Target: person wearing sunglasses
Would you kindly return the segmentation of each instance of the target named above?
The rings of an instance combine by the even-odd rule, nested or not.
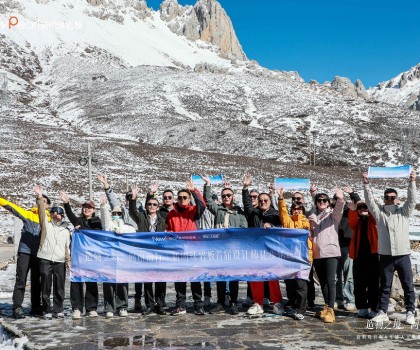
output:
[[[363,174],[363,179],[365,199],[369,210],[375,219],[377,224],[378,234],[378,251],[380,262],[380,298],[378,314],[371,320],[375,322],[388,322],[389,319],[387,313],[394,272],[397,271],[404,292],[404,296],[406,311],[406,318],[405,322],[410,325],[415,325],[415,295],[410,257],[411,253],[409,235],[409,218],[412,215],[416,205],[416,173],[413,169],[410,174],[407,192],[407,199],[402,206],[398,206],[398,194],[395,189],[389,188],[384,191],[384,205],[378,205],[374,199],[373,190],[370,186],[367,172]]]
[[[207,176],[200,175],[205,182],[204,191],[204,197],[207,203],[208,210],[214,215],[214,226],[217,228],[246,228],[248,226],[244,211],[234,203],[235,196],[233,190],[229,187],[223,188],[221,192],[221,204],[216,203],[211,193],[211,185],[209,177]],[[226,290],[226,282],[217,282],[217,304],[211,311],[211,313],[221,313],[225,312],[224,306]],[[230,301],[230,314],[235,315],[239,314],[237,304],[239,285],[239,281],[229,281]]]
[[[326,193],[317,193],[314,198],[315,207],[308,217],[311,228],[311,236],[313,240],[313,263],[320,282],[322,292],[325,304],[323,310],[316,313],[316,317],[320,318],[326,323],[331,323],[335,322],[334,306],[336,295],[336,273],[338,260],[341,255],[338,237],[338,227],[342,218],[344,206],[344,195],[342,189],[336,188],[335,193],[337,199],[333,210],[330,206],[331,201],[329,197]]]
[[[159,209],[159,213],[166,221],[166,218],[168,214],[171,210],[173,210],[175,202],[175,196],[172,190],[170,189],[166,189],[163,191],[162,198],[162,204]],[[157,198],[156,194],[159,188],[159,184],[155,182],[150,186],[150,190],[147,194],[146,201],[151,198]]]
[[[136,205],[139,189],[135,184],[131,186],[132,197],[129,203],[130,214],[134,219],[137,225],[137,232],[164,232],[166,228],[166,222],[159,212],[159,201],[153,197],[148,197],[146,201],[145,212],[139,212]],[[164,305],[166,292],[166,282],[155,282],[155,292],[153,295],[153,283],[151,282],[144,283],[145,302],[146,308],[142,315],[148,315],[154,312],[159,315],[165,315]],[[136,283],[136,285],[141,285],[140,283]]]
[[[127,317],[128,315],[127,308],[128,310],[128,283],[103,283],[104,309],[106,318],[112,318],[116,312],[121,317]],[[136,232],[135,228],[131,225],[125,223],[123,217],[123,212],[121,207],[113,207],[110,212],[110,207],[107,202],[107,197],[105,193],[100,196],[100,201],[101,223],[105,231],[111,231],[117,234],[132,233]]]
[[[39,221],[38,208],[37,206],[29,210],[27,210],[3,198],[0,198],[0,206],[7,210],[13,215],[21,220],[23,224],[17,255],[16,270],[16,279],[14,287],[12,299],[13,305],[13,317],[17,319],[24,319],[25,315],[22,308],[22,304],[24,300],[27,279],[29,271],[31,275],[31,287],[30,291],[31,297],[31,308],[30,315],[34,316],[38,316],[42,315],[40,278],[39,263],[37,256],[39,246],[41,229]],[[50,199],[43,193],[43,199],[45,203],[45,209],[47,210],[51,204]],[[46,212],[49,221],[50,219],[50,213]]]
[[[177,201],[173,209],[169,213],[166,220],[167,227],[167,231],[172,232],[176,232],[193,231],[197,230],[196,221],[200,219],[206,208],[206,206],[199,191],[194,186],[192,181],[188,179],[186,188],[179,190],[177,194]],[[176,298],[176,308],[170,314],[174,316],[186,314],[186,282],[175,282]],[[195,315],[205,315],[202,298],[202,290],[200,282],[191,282],[191,289],[194,302]],[[195,205],[191,205],[191,196],[194,196]]]
[[[83,306],[85,306],[86,312],[89,317],[98,317],[97,309],[98,303],[98,289],[97,282],[71,282],[70,287],[70,299],[73,311],[73,319],[80,319],[83,310]],[[81,216],[76,216],[71,207],[69,201],[69,197],[66,191],[60,190],[59,194],[63,204],[67,218],[76,229],[82,228],[80,229],[102,230],[101,219],[95,215],[95,204],[92,200],[88,200],[83,203],[82,206]],[[86,291],[84,294],[84,285],[86,285]]]
[[[60,318],[64,317],[63,309],[63,305],[65,294],[65,279],[66,271],[70,266],[70,235],[69,223],[63,220],[64,215],[64,211],[62,207],[52,207],[50,210],[50,222],[48,219],[45,203],[42,196],[42,189],[39,185],[34,187],[37,198],[39,220],[41,227],[41,235],[39,248],[37,256],[39,260],[43,316],[46,320],[55,317]],[[54,285],[53,294],[53,307],[51,307],[51,300],[50,302],[52,284]]]
[[[308,230],[308,259],[312,264],[312,241],[309,235],[310,225],[308,220],[305,215],[305,208],[302,203],[292,202],[290,209],[290,215],[288,212],[286,202],[283,196],[284,192],[283,187],[279,187],[277,191],[278,195],[278,201],[279,215],[282,227],[289,228],[304,229]],[[307,281],[303,279],[296,278],[294,279],[286,279],[285,281],[287,294],[291,310],[290,315],[296,320],[303,320],[306,311],[307,293],[308,288]]]
[[[349,210],[348,215],[348,222],[353,232],[349,248],[349,256],[353,261],[353,268],[354,290],[356,308],[358,309],[358,317],[365,318],[372,318],[376,316],[379,299],[379,277],[380,273],[379,269],[378,246],[378,235],[376,221],[372,214],[368,211],[368,207],[365,202],[360,200],[355,204],[352,202],[348,203]]]
[[[260,193],[258,197],[258,206],[255,208],[252,204],[250,194],[248,189],[252,182],[252,177],[248,174],[246,174],[243,179],[243,185],[242,196],[245,214],[248,216],[248,223],[249,227],[262,227],[266,228],[275,227],[281,227],[280,219],[277,211],[271,205],[271,199],[269,193]],[[265,292],[264,291],[264,282],[249,282],[254,304],[253,303],[246,313],[250,315],[262,314],[264,313],[263,304]],[[270,298],[273,303],[273,312],[279,315],[284,314],[284,309],[282,303],[282,296],[278,280],[268,281],[268,286]]]

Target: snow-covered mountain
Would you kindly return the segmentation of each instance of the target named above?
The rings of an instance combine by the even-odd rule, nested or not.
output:
[[[369,95],[376,100],[415,110],[420,111],[420,64],[418,64],[409,70],[401,73],[395,77],[387,81],[380,83],[375,87],[368,90]]]
[[[173,186],[193,172],[221,172],[231,179],[239,178],[246,171],[253,173],[259,183],[266,183],[274,176],[311,176],[327,186],[355,181],[362,165],[399,164],[403,158],[399,129],[408,123],[418,124],[420,113],[354,96],[350,98],[345,92],[319,84],[305,83],[296,72],[271,71],[248,59],[239,44],[229,18],[216,0],[198,0],[195,6],[181,6],[174,0],[165,0],[158,11],[152,11],[143,0],[12,0],[0,5],[0,80],[4,74],[3,91],[2,123],[0,146],[9,151],[0,153],[0,162],[5,170],[0,175],[1,190],[16,196],[38,180],[52,191],[64,186],[79,197],[86,193],[85,187],[79,188],[86,170],[78,165],[77,159],[85,153],[86,142],[91,141],[98,161],[94,171],[105,171],[119,181],[119,190],[127,172],[131,180],[153,181],[158,180]],[[314,135],[317,168],[309,166],[310,139]],[[412,145],[415,161],[419,158],[419,141],[415,138]],[[8,20],[13,16],[20,22],[8,29]]]

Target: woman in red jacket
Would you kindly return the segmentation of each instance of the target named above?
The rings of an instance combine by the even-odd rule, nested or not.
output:
[[[353,233],[349,249],[349,257],[353,259],[354,290],[356,307],[359,308],[358,317],[373,318],[377,312],[379,293],[379,275],[378,242],[378,236],[376,222],[373,216],[369,211],[365,202],[359,201],[356,206],[350,203],[348,217],[349,225],[352,229]]]

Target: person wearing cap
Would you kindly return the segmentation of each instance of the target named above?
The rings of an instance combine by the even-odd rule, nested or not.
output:
[[[372,318],[376,316],[379,299],[379,276],[378,235],[376,221],[372,214],[368,210],[368,206],[364,201],[360,200],[355,204],[352,202],[348,203],[349,210],[348,215],[348,222],[353,232],[349,248],[349,256],[353,261],[354,290],[356,307],[358,310],[358,317],[365,318]]]
[[[103,282],[104,305],[104,309],[107,318],[112,318],[116,312],[122,317],[127,317],[128,315],[127,308],[128,310],[128,283],[107,283]],[[107,200],[107,197],[104,193],[100,198],[101,223],[105,231],[112,231],[118,234],[131,233],[135,233],[136,229],[132,226],[125,223],[123,219],[123,212],[121,207],[114,207],[110,210]]]
[[[251,185],[252,179],[250,175],[246,174],[243,179],[243,185],[242,196],[245,214],[248,216],[248,227],[262,227],[266,228],[275,227],[281,227],[280,219],[277,211],[271,205],[271,199],[269,193],[260,193],[258,197],[258,206],[254,207],[248,188]],[[248,310],[247,314],[252,315],[265,313],[262,307],[265,293],[264,282],[251,282],[249,283],[253,299],[253,303]],[[282,304],[282,296],[278,280],[270,280],[272,281],[267,281],[268,285],[270,299],[274,303],[273,308],[273,313],[281,315],[285,312]]]
[[[384,191],[384,205],[378,205],[375,201],[372,188],[370,186],[367,172],[363,174],[363,179],[365,199],[369,210],[376,220],[378,232],[378,251],[380,262],[380,297],[378,314],[371,320],[375,322],[388,322],[389,319],[387,313],[394,273],[396,270],[404,292],[404,296],[406,311],[406,318],[405,322],[410,325],[415,325],[415,295],[410,257],[411,253],[409,235],[409,219],[415,209],[416,203],[416,173],[413,169],[410,173],[407,194],[407,199],[402,207],[398,205],[398,194],[395,189],[389,188]]]
[[[201,199],[201,195],[194,185],[192,181],[188,179],[187,183],[187,187],[178,191],[177,196],[177,202],[174,207],[174,209],[170,211],[166,219],[167,231],[172,232],[176,232],[193,231],[197,230],[196,221],[200,219],[206,207],[205,202]],[[173,316],[186,314],[186,282],[175,282],[176,298],[176,308],[171,313]],[[201,282],[191,282],[191,289],[194,301],[195,315],[205,315],[203,307]],[[191,196],[193,196],[196,204],[194,205],[191,204]]]
[[[12,296],[13,304],[13,317],[17,319],[26,318],[22,308],[28,274],[31,270],[31,309],[30,314],[34,316],[38,316],[42,315],[41,291],[39,265],[39,261],[37,256],[40,240],[40,233],[41,229],[39,221],[38,210],[38,206],[28,210],[24,209],[9,201],[0,197],[0,205],[22,221],[23,225],[21,233],[21,237],[18,248],[16,268],[16,279]],[[51,203],[47,195],[42,195],[46,211]],[[45,212],[49,221],[51,219],[48,211]]]
[[[287,228],[305,229],[308,230],[308,237],[307,241],[308,245],[308,259],[312,264],[312,241],[309,235],[310,225],[308,220],[305,215],[305,208],[302,203],[297,203],[297,201],[292,202],[289,215],[287,208],[286,201],[283,196],[284,192],[283,187],[278,187],[278,201],[279,215],[282,227]],[[291,311],[290,315],[296,320],[303,320],[306,311],[307,291],[308,288],[307,281],[303,279],[296,278],[294,279],[285,279],[286,288],[290,308],[291,306]]]
[[[98,303],[98,289],[97,282],[71,282],[70,289],[70,299],[73,311],[73,319],[80,319],[84,306],[89,317],[98,317],[97,309]],[[60,197],[62,199],[65,212],[69,220],[76,229],[83,229],[102,230],[101,219],[95,215],[95,203],[91,200],[85,201],[82,205],[82,209],[81,216],[76,216],[73,212],[69,202],[69,197],[66,191],[59,191]],[[86,291],[84,295],[83,289],[84,283],[86,286]]]
[[[215,202],[211,194],[211,185],[209,177],[207,176],[200,175],[205,182],[204,191],[204,197],[207,203],[208,210],[214,215],[214,226],[217,228],[247,228],[248,226],[244,211],[238,206],[234,204],[234,191],[229,187],[223,188],[221,192],[221,205]],[[217,285],[217,304],[211,311],[211,313],[220,313],[225,312],[224,306],[226,290],[226,281],[219,281],[215,284]],[[237,301],[238,297],[239,283],[238,281],[229,281],[230,301],[230,315],[238,315]]]
[[[344,205],[344,197],[343,192],[340,188],[335,188],[336,202],[334,208],[330,207],[331,201],[329,197],[326,193],[317,193],[314,198],[315,207],[308,217],[311,228],[311,236],[313,240],[313,263],[320,282],[322,292],[325,304],[323,310],[315,315],[326,323],[331,323],[335,322],[334,306],[336,295],[336,284],[335,282],[338,260],[341,255],[338,237],[338,227],[342,217]]]
[[[42,195],[42,188],[36,185],[34,189],[37,195],[38,212],[41,229],[41,235],[39,248],[37,256],[39,260],[41,283],[43,316],[47,319],[54,317],[64,318],[63,305],[65,294],[65,282],[66,268],[70,267],[70,235],[69,223],[63,220],[64,216],[64,208],[55,206],[50,209],[51,222],[48,220]],[[53,307],[52,309],[50,303],[51,289],[54,284],[53,295]]]
[[[166,228],[166,221],[159,213],[159,201],[153,197],[147,197],[146,204],[146,212],[140,212],[136,206],[137,197],[138,197],[139,190],[137,185],[132,185],[131,189],[132,193],[132,197],[129,203],[130,214],[134,219],[137,225],[137,232],[164,232]],[[153,282],[145,282],[144,287],[146,309],[143,313],[145,316],[154,312],[159,315],[165,315],[166,313],[164,309],[165,296],[166,292],[166,282],[155,282],[155,292],[153,296]]]

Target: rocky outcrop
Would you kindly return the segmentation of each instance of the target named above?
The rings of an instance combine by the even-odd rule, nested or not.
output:
[[[331,88],[337,91],[354,98],[359,97],[366,99],[369,97],[367,92],[362,82],[358,79],[354,85],[350,79],[345,77],[335,76],[333,80],[330,84]]]
[[[88,10],[87,9],[87,13],[92,16],[105,20],[110,19],[122,24],[124,21],[124,14],[130,13],[134,18],[143,19],[151,15],[151,10],[147,7],[146,0],[86,0],[88,4],[92,5],[92,9]]]
[[[220,47],[220,53],[227,57],[243,60],[247,59],[244,53],[237,37],[230,19],[217,0],[198,0],[194,6],[180,6],[177,0],[165,0],[160,7],[161,18],[168,23],[168,27],[174,32],[184,36],[193,41],[200,39]]]

